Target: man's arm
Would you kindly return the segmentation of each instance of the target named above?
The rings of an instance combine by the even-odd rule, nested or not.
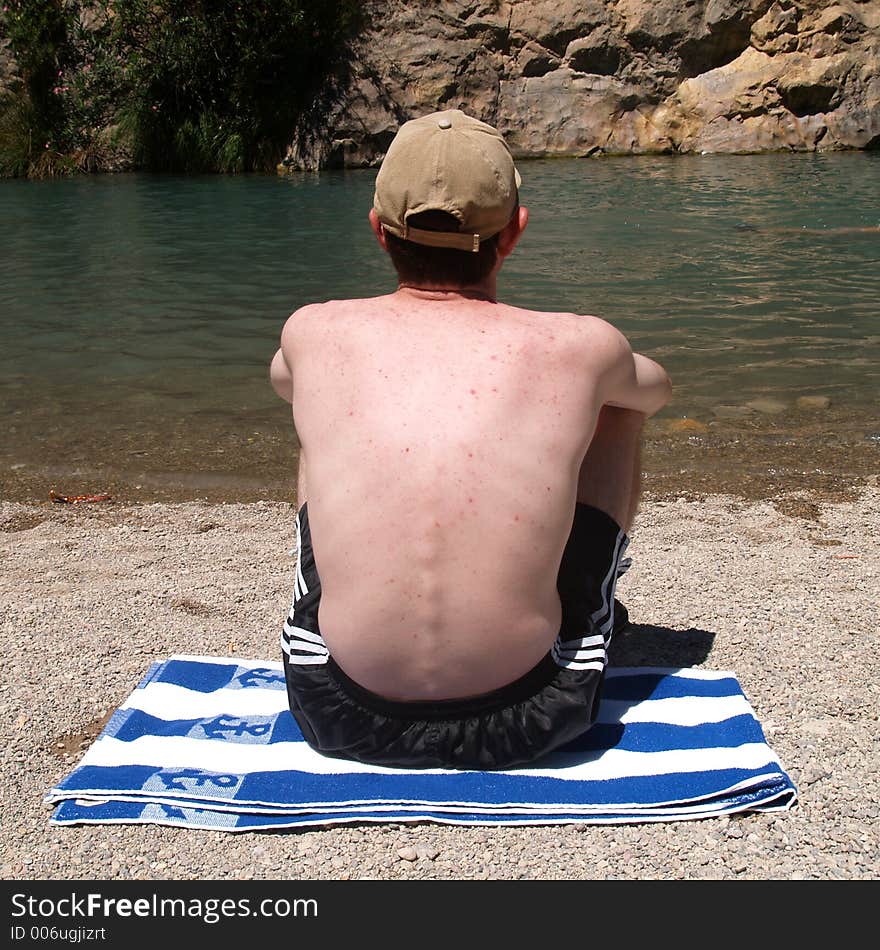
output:
[[[647,416],[654,415],[670,401],[672,393],[672,385],[668,375],[661,365],[646,356],[633,352],[629,343],[623,335],[615,331],[612,343],[612,363],[605,377],[602,391],[604,404],[640,412]]]
[[[270,367],[270,381],[277,394],[287,402],[292,404],[293,398],[293,377],[291,363],[292,355],[295,351],[296,336],[301,330],[304,317],[310,308],[304,307],[291,314],[285,323],[280,336],[280,345],[272,360]]]

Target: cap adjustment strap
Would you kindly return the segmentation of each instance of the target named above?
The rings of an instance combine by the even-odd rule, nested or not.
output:
[[[400,236],[405,240],[427,246],[451,248],[472,252],[479,252],[481,238],[479,233],[467,233],[438,231],[430,231],[414,228],[405,223]],[[393,234],[396,229],[390,228]]]

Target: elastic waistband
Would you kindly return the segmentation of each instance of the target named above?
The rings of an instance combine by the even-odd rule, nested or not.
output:
[[[387,699],[364,688],[351,679],[330,656],[327,661],[326,667],[330,675],[350,698],[369,710],[392,718],[416,721],[438,721],[468,718],[493,712],[530,698],[548,685],[559,672],[560,668],[549,653],[526,674],[504,687],[476,696],[459,699],[431,701],[396,701]]]

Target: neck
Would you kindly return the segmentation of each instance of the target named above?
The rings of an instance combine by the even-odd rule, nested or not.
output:
[[[457,287],[426,285],[399,284],[397,294],[428,300],[446,300],[458,298],[496,302],[496,283],[493,276],[482,284],[468,287]]]

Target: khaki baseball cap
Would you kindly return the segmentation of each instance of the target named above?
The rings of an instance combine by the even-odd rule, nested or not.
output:
[[[384,228],[397,237],[423,245],[478,251],[480,242],[500,232],[510,220],[518,206],[518,190],[521,180],[508,147],[496,129],[457,110],[447,110],[414,119],[403,124],[392,142],[383,161],[375,183],[374,209]],[[451,213],[459,222],[459,232],[442,232],[417,229],[409,226],[408,219],[418,213],[437,210]]]

